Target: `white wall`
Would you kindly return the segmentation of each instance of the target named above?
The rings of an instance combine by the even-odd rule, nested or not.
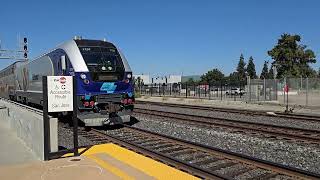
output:
[[[168,83],[181,83],[181,75],[170,75],[168,79]]]
[[[30,148],[33,152],[39,159],[44,160],[44,135],[43,120],[43,116],[14,104],[0,99],[0,106],[7,108],[0,109],[0,119],[1,123],[7,124],[7,125],[12,131],[16,133],[19,138],[24,142],[26,146]],[[55,152],[58,151],[58,124],[57,118],[52,118],[48,121],[50,121],[50,134],[51,152]]]
[[[143,82],[145,84],[150,84],[151,83],[151,79],[149,75],[133,75],[134,79],[137,79],[139,76],[140,78]]]
[[[162,83],[160,84],[165,83],[181,83],[181,75],[168,75],[170,76],[155,77],[153,79],[153,83],[158,83],[156,84]]]

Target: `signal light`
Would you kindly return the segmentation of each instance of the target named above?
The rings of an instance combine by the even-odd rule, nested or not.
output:
[[[27,39],[25,36],[23,40],[24,44],[23,48],[24,50],[24,58],[27,59],[28,57],[28,53],[27,55],[28,50],[27,43]]]

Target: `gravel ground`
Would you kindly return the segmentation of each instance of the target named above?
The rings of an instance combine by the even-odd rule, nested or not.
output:
[[[247,103],[243,101],[223,100],[219,100],[197,99],[188,98],[180,97],[182,98],[162,97],[156,97],[144,96],[140,98],[136,98],[136,100],[151,102],[158,102],[173,103],[178,104],[197,105],[201,106],[218,107],[226,108],[241,109],[256,110],[273,111],[284,112],[286,108],[284,108],[286,107],[275,102],[267,102],[251,103]],[[290,108],[294,107],[294,113],[298,113],[314,115],[320,115],[320,111],[319,107],[309,107],[293,106],[289,105]]]
[[[70,128],[68,124],[60,123],[59,121],[58,126],[58,142],[59,148],[65,148],[69,149],[73,148],[73,130],[71,129]],[[95,143],[88,139],[84,137],[80,136],[78,138],[78,142],[80,147],[82,146],[86,146],[95,144]]]
[[[267,139],[236,133],[229,133],[218,128],[202,127],[198,127],[187,123],[173,122],[168,119],[162,118],[154,118],[150,119],[150,116],[139,115],[135,117],[140,121],[132,126],[149,130],[155,132],[195,142],[240,153],[262,159],[275,162],[305,170],[317,173],[319,173],[320,163],[320,145],[316,145],[310,146],[292,143],[291,142],[274,139]]]
[[[191,109],[181,108],[171,107],[152,105],[136,104],[135,107],[147,109],[163,111],[181,113],[196,115],[200,115],[212,117],[222,118],[226,118],[232,120],[238,120],[246,122],[257,122],[267,124],[283,126],[307,129],[318,130],[320,129],[320,122],[298,120],[266,116],[254,116],[235,113],[230,113],[214,111]]]

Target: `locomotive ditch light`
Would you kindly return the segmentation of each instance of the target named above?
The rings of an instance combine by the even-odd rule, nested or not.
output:
[[[90,82],[88,79],[84,79],[84,81],[83,82],[88,85]]]
[[[130,74],[131,73],[127,74],[127,78],[129,78],[129,79],[133,76]]]
[[[86,76],[83,72],[80,76],[80,78],[84,80],[85,78],[86,80]]]

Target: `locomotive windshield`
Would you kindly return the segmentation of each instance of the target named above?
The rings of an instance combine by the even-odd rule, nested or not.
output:
[[[123,79],[124,71],[123,62],[122,64],[121,58],[118,52],[115,48],[109,47],[103,47],[99,46],[95,47],[89,46],[91,47],[79,47],[81,53],[90,72],[93,80],[96,81],[114,81]]]

